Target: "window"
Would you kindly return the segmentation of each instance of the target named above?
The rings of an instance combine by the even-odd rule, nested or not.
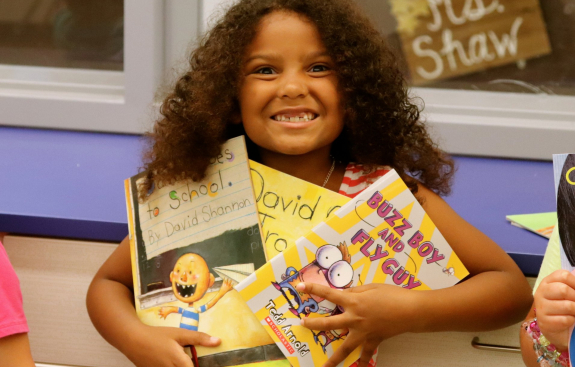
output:
[[[5,0],[0,3],[0,29],[3,35],[0,46],[0,124],[18,126],[128,133],[140,133],[148,129],[153,116],[153,99],[158,87],[169,73],[164,67],[181,60],[186,45],[198,35],[199,2],[195,0],[182,1],[94,0]]]
[[[575,0],[355,0],[364,8],[399,56],[412,87],[412,93],[425,101],[424,116],[444,149],[452,153],[541,159],[550,160],[553,153],[572,151],[575,134],[575,40]],[[175,75],[172,69],[184,67],[189,46],[234,0],[123,0],[123,12],[119,12],[118,0],[45,0],[5,0],[0,3],[0,30],[14,32],[0,42],[0,124],[9,125],[132,133],[147,131],[158,107],[153,107],[153,98],[159,86]],[[110,41],[91,45],[109,51],[91,59],[84,56],[95,55],[91,50],[69,48],[70,42],[60,42],[70,26],[71,9],[66,4],[89,3],[108,4],[100,17],[105,20],[98,24]],[[60,35],[59,49],[52,44],[41,60],[29,56],[53,40],[56,34]],[[29,35],[40,34],[17,41],[26,44],[24,56],[15,54],[16,35],[19,30]],[[65,24],[55,28],[56,18]],[[114,53],[120,43],[123,51]],[[123,28],[123,40],[118,36]]]
[[[575,138],[575,64],[571,61],[575,55],[575,2],[570,0],[417,0],[355,0],[364,8],[400,58],[405,72],[413,88],[413,92],[425,101],[424,114],[446,150],[454,153],[542,159],[550,160],[553,153],[572,151]]]

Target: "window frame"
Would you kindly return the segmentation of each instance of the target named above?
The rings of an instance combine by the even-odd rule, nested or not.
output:
[[[160,0],[146,1],[124,0],[124,72],[6,65],[0,65],[0,124],[21,127],[31,127],[125,133],[140,133],[148,129],[150,124],[149,109],[163,72],[164,62],[164,3]]]
[[[425,105],[423,116],[431,128],[432,134],[439,142],[441,148],[453,154],[545,160],[551,160],[553,154],[575,151],[575,97],[544,94],[530,94],[427,88],[411,88],[412,94],[421,98]]]

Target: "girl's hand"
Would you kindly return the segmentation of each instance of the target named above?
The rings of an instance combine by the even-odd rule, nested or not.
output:
[[[133,335],[131,346],[129,350],[121,351],[138,367],[194,367],[193,363],[189,356],[185,353],[183,347],[189,345],[214,347],[220,344],[220,338],[212,337],[204,333],[171,327],[155,327],[142,325],[142,329],[138,331],[138,335]]]
[[[537,321],[542,334],[561,351],[566,350],[568,345],[569,329],[575,322],[575,275],[566,270],[557,270],[542,280],[534,296],[534,306],[536,310]]]
[[[296,290],[313,294],[326,299],[344,308],[344,314],[328,317],[302,319],[302,325],[313,330],[325,330],[348,329],[349,333],[340,348],[338,348],[325,364],[324,367],[335,367],[359,346],[363,346],[358,367],[366,367],[380,343],[387,338],[410,331],[415,331],[418,322],[417,301],[420,292],[407,290],[400,287],[382,284],[371,284],[355,287],[341,291],[313,283],[301,283],[296,286]]]

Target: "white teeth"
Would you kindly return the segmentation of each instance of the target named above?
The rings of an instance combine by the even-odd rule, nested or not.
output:
[[[314,119],[315,115],[312,113],[303,113],[299,115],[301,116],[294,116],[288,117],[285,115],[275,115],[274,118],[277,121],[299,122],[304,121],[309,121]]]

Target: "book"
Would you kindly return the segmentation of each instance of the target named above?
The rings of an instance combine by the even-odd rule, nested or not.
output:
[[[296,291],[295,287],[299,282],[310,281],[340,289],[374,282],[401,286],[407,289],[422,290],[436,289],[452,286],[469,274],[467,270],[408,188],[395,171],[391,170],[303,237],[298,240],[236,286],[239,293],[284,354],[292,366],[322,366],[345,339],[345,331],[317,332],[301,327],[298,320],[304,317],[324,317],[334,315],[342,311],[337,305],[314,296]],[[359,347],[344,360],[343,367],[355,364],[360,354]]]
[[[308,233],[316,226],[328,218],[345,203],[349,202],[350,198],[314,184],[305,181],[250,160],[250,165],[264,242],[268,256],[273,257],[285,250],[289,244],[294,244],[297,239]],[[370,361],[370,366],[375,366],[377,359],[377,349]]]
[[[507,215],[506,218],[512,225],[525,229],[549,239],[557,221],[557,212],[546,212],[544,213],[518,214],[516,215]]]
[[[571,272],[575,272],[575,154],[553,154],[553,161],[554,180],[557,206],[557,224],[559,235],[560,247],[561,267]],[[574,326],[571,326],[569,335],[568,352],[571,361],[575,359],[575,339]]]
[[[313,227],[326,219],[342,206],[350,200],[348,197],[276,170],[251,160],[250,165],[257,205],[259,213],[263,239],[268,257],[272,258],[287,248],[288,244],[292,244],[300,237],[308,233]]]
[[[244,138],[239,136],[223,144],[221,152],[210,164],[205,178],[202,182],[183,181],[167,186],[154,186],[144,203],[138,200],[138,184],[144,177],[143,173],[126,180],[125,185],[134,286],[135,306],[138,317],[148,325],[177,327],[205,332],[221,338],[222,344],[213,348],[199,347],[189,349],[190,357],[195,351],[200,366],[222,366],[253,364],[261,366],[287,366],[287,362],[234,287],[266,262],[266,255],[260,233],[257,208],[251,179]]]
[[[553,154],[553,164],[555,191],[557,204],[557,223],[561,245],[560,248],[562,268],[571,271],[575,270],[575,194],[575,154]]]

